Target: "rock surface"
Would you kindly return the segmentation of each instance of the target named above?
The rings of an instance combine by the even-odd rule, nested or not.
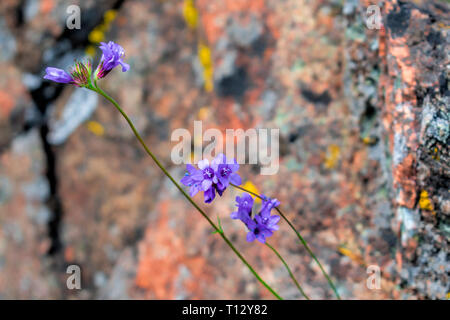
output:
[[[103,89],[111,94],[124,108],[152,150],[178,180],[183,176],[185,167],[171,163],[171,133],[179,127],[192,131],[197,119],[205,129],[280,128],[280,168],[276,175],[262,176],[258,165],[241,165],[240,172],[244,182],[249,181],[262,193],[280,199],[283,209],[323,263],[344,299],[445,299],[448,295],[450,211],[449,180],[449,5],[442,1],[380,1],[381,27],[369,29],[368,10],[370,0],[297,0],[275,1],[262,0],[130,1],[10,1],[0,5],[0,65],[3,69],[0,84],[0,298],[151,299],[273,299],[204,220],[163,175],[146,154],[119,113],[102,97],[92,97],[84,90],[41,81],[45,66],[68,67],[74,59],[94,54],[98,41],[113,40],[124,47],[131,70],[126,73],[115,70],[100,82]],[[213,221],[219,216],[225,232],[262,276],[286,299],[301,298],[281,263],[265,246],[245,242],[245,228],[229,218],[238,190],[230,189],[212,204],[201,204]],[[270,241],[289,262],[299,282],[313,299],[334,299],[323,274],[284,223]],[[66,28],[67,7],[73,4],[81,6],[81,30]],[[68,265],[81,267],[81,290],[69,290],[66,286]],[[371,290],[367,285],[371,265],[381,271],[381,288]]]

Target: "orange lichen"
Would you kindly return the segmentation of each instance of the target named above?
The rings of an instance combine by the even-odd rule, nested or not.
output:
[[[149,225],[146,231],[145,239],[139,244],[139,262],[135,282],[138,287],[148,290],[148,296],[153,298],[162,299],[172,299],[176,298],[177,290],[176,280],[179,279],[187,293],[191,293],[196,297],[202,297],[201,283],[210,280],[204,273],[207,263],[203,257],[199,256],[193,256],[186,252],[187,248],[181,236],[177,234],[175,229],[169,224],[169,213],[171,206],[170,201],[164,201],[158,205],[157,209],[161,216],[157,222]],[[181,266],[186,267],[191,275],[184,277],[180,274]],[[197,279],[203,279],[201,282]]]
[[[9,115],[14,106],[14,101],[13,97],[4,91],[0,91],[0,116],[4,118],[7,118]]]

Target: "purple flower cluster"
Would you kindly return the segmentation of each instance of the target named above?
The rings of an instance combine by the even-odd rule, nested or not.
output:
[[[273,232],[279,229],[277,224],[281,217],[277,215],[271,215],[271,210],[281,203],[276,199],[272,199],[264,197],[262,207],[259,213],[252,218],[253,198],[247,193],[243,193],[241,197],[236,197],[236,205],[239,209],[231,214],[231,219],[239,219],[246,225],[249,230],[246,237],[248,242],[252,242],[256,239],[264,244],[267,238],[273,235]]]
[[[229,160],[224,154],[220,154],[211,161],[211,165],[207,159],[199,161],[198,165],[198,169],[189,163],[187,166],[187,171],[185,175],[181,180],[181,183],[190,187],[190,195],[193,196],[200,191],[204,191],[204,199],[205,203],[209,203],[213,201],[217,192],[221,196],[230,183],[237,185],[241,185],[241,178],[236,172],[238,171],[239,167],[235,159]]]
[[[81,62],[76,62],[69,73],[61,69],[52,67],[47,67],[44,79],[50,80],[59,83],[74,84],[80,87],[85,87],[92,88],[91,76],[92,74],[92,66],[89,60],[86,64]],[[113,69],[119,65],[122,65],[122,72],[125,72],[129,70],[129,65],[123,62],[124,50],[121,46],[111,41],[107,43],[101,43],[100,48],[102,51],[102,56],[99,64],[96,70],[95,75],[96,79],[100,79],[104,77]]]

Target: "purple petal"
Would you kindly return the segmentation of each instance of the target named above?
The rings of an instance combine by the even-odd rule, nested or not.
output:
[[[204,201],[205,203],[209,203],[213,201],[215,197],[215,192],[214,188],[212,188],[208,189],[208,190],[204,192]]]
[[[273,232],[270,230],[263,228],[265,229],[261,230],[261,234],[265,237],[269,237],[273,235]]]
[[[124,72],[128,71],[130,67],[129,64],[125,63],[121,60],[119,62],[122,67],[122,72]]]
[[[203,178],[203,174],[201,170],[196,170],[195,172],[191,174],[191,178],[196,181],[201,181],[205,178]]]
[[[227,178],[220,176],[218,178],[218,182],[216,182],[216,183],[221,186],[220,187],[221,189],[225,189],[228,185],[229,184],[229,180]]]
[[[257,237],[256,235],[256,239],[260,242],[264,244],[266,242],[265,237],[262,233],[260,235],[259,233]]]
[[[211,188],[212,184],[212,181],[210,180],[205,180],[207,179],[203,180],[201,184],[203,192],[204,191],[206,191]]]
[[[192,197],[197,194],[200,190],[198,186],[192,186],[190,189],[190,196]]]
[[[247,241],[249,242],[253,242],[255,239],[256,238],[254,234],[252,233],[254,232],[248,232],[246,238]]]
[[[274,215],[269,218],[269,223],[272,224],[277,224],[279,222],[280,218],[280,216],[276,215]]]
[[[230,182],[236,185],[240,185],[242,183],[242,179],[241,178],[238,174],[234,173],[232,174],[231,174],[229,178]]]
[[[198,163],[198,165],[199,169],[203,170],[208,167],[209,167],[209,163],[208,159],[202,159],[204,160],[200,160]]]
[[[193,182],[191,177],[189,176],[184,176],[180,181],[182,184],[186,186],[190,186],[192,183]]]
[[[186,170],[191,174],[192,174],[198,170],[191,164],[187,164],[186,166]]]
[[[73,80],[71,76],[65,71],[61,69],[52,67],[47,67],[45,71],[46,71],[46,76],[45,74],[44,79],[50,80],[59,83],[69,83],[73,82]]]
[[[217,170],[219,165],[224,163],[222,161],[222,156],[225,156],[222,153],[218,155],[212,160],[211,165],[211,166],[216,172]]]

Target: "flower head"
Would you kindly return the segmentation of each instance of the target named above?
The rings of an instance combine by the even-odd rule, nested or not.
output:
[[[265,243],[267,237],[268,237],[272,236],[273,232],[269,230],[263,225],[254,220],[250,220],[247,224],[247,226],[249,230],[247,234],[246,239],[248,242],[252,242],[256,239],[262,243]]]
[[[100,48],[102,51],[102,56],[99,64],[96,70],[96,78],[100,79],[104,77],[113,69],[119,65],[123,66],[122,67],[122,72],[125,72],[129,70],[129,65],[123,62],[124,50],[121,46],[111,41],[107,43],[101,42]]]
[[[271,209],[279,205],[281,203],[276,199],[272,199],[265,197],[260,211],[252,220],[252,207],[254,202],[252,197],[248,193],[244,193],[241,197],[236,197],[238,211],[231,214],[231,218],[235,219],[239,219],[245,224],[248,229],[247,238],[246,236],[248,242],[252,242],[256,239],[264,244],[268,237],[272,236],[275,231],[279,229],[278,223],[281,217],[277,215],[271,215]]]
[[[201,170],[196,169],[193,165],[189,164],[188,163],[186,168],[187,170],[184,177],[183,177],[180,182],[185,185],[190,187],[190,196],[193,196],[198,193],[201,189],[201,182],[203,178],[203,176]]]
[[[221,197],[230,182],[240,184],[242,179],[235,172],[240,168],[235,159],[229,161],[223,154],[219,154],[210,163],[207,158],[198,162],[198,170],[193,165],[189,164],[187,166],[187,172],[180,182],[185,185],[190,187],[190,195],[192,196],[200,191],[204,191],[204,199],[205,203],[209,203],[213,201],[217,192]]]
[[[58,68],[51,67],[47,67],[45,71],[46,71],[46,73],[44,77],[44,79],[50,80],[59,83],[72,83],[74,82],[70,74],[63,70]]]
[[[230,182],[237,185],[240,185],[242,181],[239,175],[236,173],[239,169],[239,165],[235,159],[228,159],[225,155],[221,153],[212,161],[212,166],[215,170],[218,181],[217,188],[222,191],[226,189]]]
[[[90,87],[92,82],[91,78],[92,70],[92,65],[89,59],[85,64],[81,62],[76,62],[70,73],[73,80],[74,84],[80,87]]]
[[[205,159],[198,162],[199,169],[196,169],[193,165],[189,164],[187,166],[187,172],[180,182],[185,185],[190,187],[190,195],[193,196],[200,191],[204,191],[204,199],[205,203],[209,203],[213,201],[215,197],[216,185],[218,181],[214,171],[209,164],[209,160]]]
[[[237,211],[232,213],[231,216],[232,219],[238,219],[245,223],[249,220],[251,220],[252,209],[254,201],[250,194],[246,193],[243,193],[241,197],[237,196],[236,199],[236,205],[239,209]]]
[[[270,216],[270,212],[273,208],[277,207],[280,203],[277,199],[272,199],[262,195],[264,200],[263,201],[261,211],[261,215],[266,216]]]
[[[85,63],[76,61],[74,66],[71,68],[70,73],[58,68],[50,67],[46,67],[46,74],[43,79],[45,79],[60,83],[65,83],[74,84],[80,87],[91,87],[92,85],[91,77],[92,69],[92,65],[89,60]]]

